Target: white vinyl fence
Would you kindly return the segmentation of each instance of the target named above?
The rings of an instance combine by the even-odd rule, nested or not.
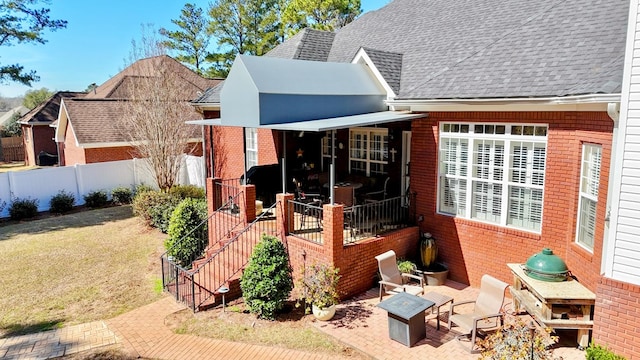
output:
[[[49,211],[49,200],[61,190],[73,194],[76,200],[75,205],[84,205],[83,196],[93,191],[103,190],[107,192],[110,199],[110,191],[117,187],[127,187],[133,189],[138,185],[143,184],[155,186],[155,179],[146,160],[142,159],[129,160],[108,162],[64,167],[56,167],[14,172],[0,173],[0,205],[3,201],[7,204],[0,213],[0,218],[9,216],[8,208],[12,199],[19,198],[38,199],[38,211]],[[189,184],[204,187],[203,157],[185,156],[179,176],[178,183],[183,184]]]

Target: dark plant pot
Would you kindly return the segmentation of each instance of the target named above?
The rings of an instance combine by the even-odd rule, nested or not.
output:
[[[439,286],[444,284],[447,278],[449,271],[445,264],[437,263],[435,265],[427,269],[422,270],[424,278],[426,285],[433,286]]]

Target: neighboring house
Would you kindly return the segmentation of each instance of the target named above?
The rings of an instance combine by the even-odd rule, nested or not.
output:
[[[180,91],[186,103],[197,97],[207,89],[218,84],[221,80],[205,79],[169,56],[157,56],[137,61],[84,96],[65,99],[61,102],[60,111],[57,121],[53,125],[55,129],[55,137],[61,166],[130,159],[136,157],[136,152],[124,135],[124,131],[115,125],[125,110],[124,102],[129,101],[131,88],[149,76],[156,76],[158,68],[168,68],[183,81]],[[201,136],[200,132],[194,132],[194,145],[192,155],[202,155]],[[199,116],[195,111],[192,115],[185,114],[186,118]]]
[[[59,113],[61,100],[84,96],[87,93],[79,92],[57,92],[53,96],[24,115],[20,120],[25,151],[25,163],[30,166],[37,165],[41,165],[40,156],[42,153],[43,163],[50,164],[55,160],[56,164],[58,155],[56,143],[54,139],[55,131],[50,125],[56,121]],[[50,155],[56,156],[53,159]]]
[[[224,180],[240,177],[248,165],[278,163],[284,167],[287,185],[299,169],[297,159],[303,153],[305,168],[335,175],[335,181],[373,177],[390,177],[389,196],[409,199],[413,227],[433,234],[439,244],[440,260],[448,265],[451,279],[477,287],[484,273],[509,281],[513,278],[506,263],[521,263],[547,246],[564,260],[575,277],[596,295],[593,340],[629,357],[640,358],[639,331],[634,321],[640,314],[640,240],[638,236],[637,125],[632,59],[628,58],[624,82],[625,54],[633,55],[638,4],[633,0],[628,36],[629,1],[514,1],[465,2],[442,0],[396,0],[333,33],[305,29],[263,57],[238,56],[225,83],[209,90],[193,103],[206,120],[194,123],[204,125],[209,176]],[[288,246],[296,272],[310,259],[332,262],[342,270],[342,288],[348,296],[370,287],[377,267],[373,256],[392,248],[401,256],[415,257],[418,233],[403,229],[361,242],[344,244],[342,206],[324,205],[323,243],[305,241],[287,231]],[[218,193],[210,178],[210,211]],[[246,214],[251,214],[253,199],[248,195]],[[292,197],[278,195],[282,201]]]
[[[28,108],[22,105],[21,105],[11,109],[4,113],[0,114],[0,128],[1,128],[7,124],[12,117],[16,114],[20,116],[22,116],[28,112],[30,112]]]

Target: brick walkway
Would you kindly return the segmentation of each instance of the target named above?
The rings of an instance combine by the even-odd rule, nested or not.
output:
[[[158,301],[109,320],[67,327],[61,329],[21,336],[0,339],[0,359],[48,359],[114,344],[121,344],[125,352],[135,357],[155,359],[205,359],[209,358],[224,359],[296,359],[315,360],[340,358],[288,349],[245,344],[173,333],[163,323],[169,314],[185,308],[169,296]],[[330,322],[316,322],[317,328],[374,359],[477,359],[479,355],[471,355],[454,340],[456,332],[447,330],[445,313],[440,330],[436,332],[434,316],[427,316],[427,337],[410,348],[390,339],[388,335],[387,315],[385,311],[376,307],[378,300],[377,289],[373,289],[357,298],[339,305],[336,317]],[[457,301],[475,298],[478,290],[448,281],[446,286],[429,287],[427,291],[435,291],[452,296]],[[584,353],[573,346],[556,348],[553,355],[564,360],[584,359]]]

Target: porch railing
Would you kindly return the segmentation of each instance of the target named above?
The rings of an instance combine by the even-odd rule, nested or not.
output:
[[[291,234],[315,243],[322,244],[323,220],[323,210],[321,201],[305,202],[290,200],[289,203],[292,204],[294,213],[294,219],[293,230]]]
[[[215,187],[214,208],[220,209],[225,206],[232,214],[239,214],[239,202],[235,201],[229,201],[236,199],[241,192],[239,185],[239,178],[232,179],[227,179],[216,181]]]
[[[225,285],[245,267],[254,247],[260,240],[263,234],[277,236],[277,227],[270,214],[275,212],[275,207],[281,203],[275,203],[261,215],[245,227],[232,233],[229,240],[220,243],[220,248],[216,250],[205,260],[193,269],[189,270],[168,261],[169,265],[167,271],[175,273],[176,300],[184,302],[190,308],[195,311],[210,300],[221,287]],[[163,257],[163,274],[165,267],[165,261]]]
[[[233,196],[217,210],[188,233],[182,238],[175,242],[165,253],[161,255],[161,261],[163,288],[174,296],[179,301],[185,301],[185,298],[189,298],[194,292],[193,286],[189,287],[185,280],[184,274],[188,273],[196,260],[203,257],[209,244],[209,230],[213,231],[212,235],[213,239],[212,244],[218,244],[236,231],[241,228],[241,222],[239,216],[229,216],[230,210],[232,204],[240,204],[244,194],[240,191]],[[193,233],[197,234],[196,241],[193,245],[195,250],[190,258],[179,261],[170,255],[175,247],[179,246],[188,239],[192,239]]]
[[[349,244],[368,237],[379,235],[392,230],[407,226],[410,218],[406,198],[401,196],[378,201],[369,201],[364,204],[344,208],[344,243]]]

